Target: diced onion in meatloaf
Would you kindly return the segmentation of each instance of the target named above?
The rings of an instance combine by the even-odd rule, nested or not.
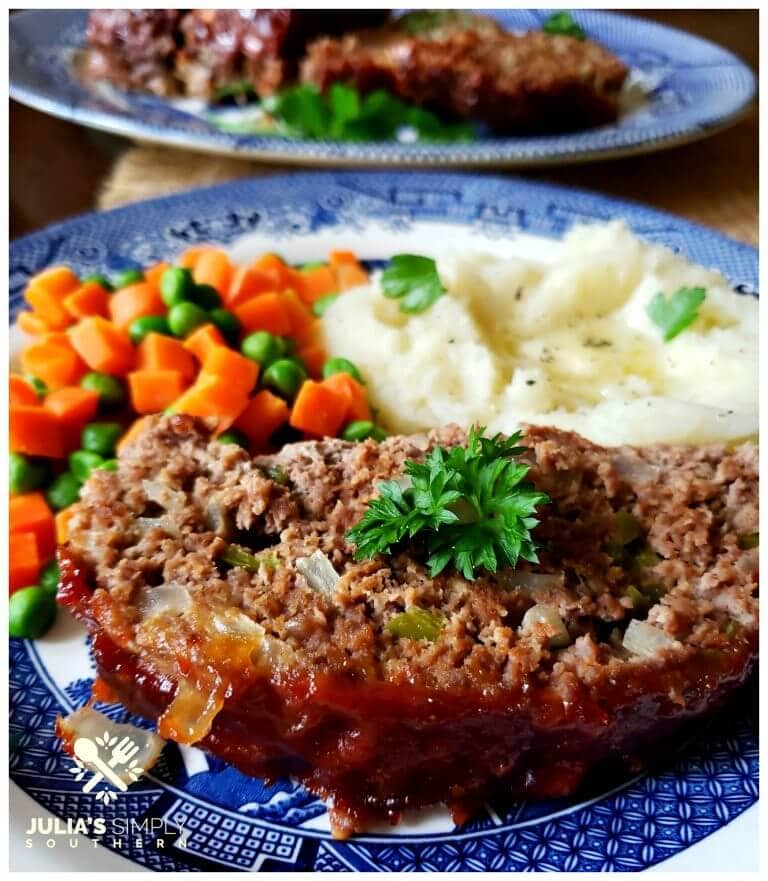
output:
[[[550,648],[560,648],[569,644],[570,638],[565,624],[554,606],[543,604],[536,604],[527,610],[523,616],[520,631],[535,631],[540,628],[548,638]]]
[[[634,654],[647,657],[657,656],[661,650],[673,648],[680,645],[662,630],[644,621],[631,620],[623,637],[623,647],[628,651]]]
[[[339,581],[339,575],[326,555],[321,550],[317,550],[307,557],[301,557],[296,560],[296,568],[305,578],[310,588],[332,598]]]

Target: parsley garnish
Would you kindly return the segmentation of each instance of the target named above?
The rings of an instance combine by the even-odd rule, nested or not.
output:
[[[468,580],[473,580],[478,567],[492,573],[505,566],[514,567],[520,558],[538,563],[531,531],[537,524],[536,507],[549,501],[549,497],[523,481],[530,468],[512,458],[525,451],[526,447],[516,446],[522,435],[483,437],[483,427],[470,429],[467,447],[434,448],[423,463],[407,460],[404,468],[413,485],[405,489],[396,481],[382,482],[379,497],[370,500],[364,517],[347,533],[347,539],[356,545],[355,560],[369,559],[378,554],[390,554],[393,547],[405,539],[423,538],[428,552],[427,564],[431,576],[436,576],[450,564]]]
[[[392,140],[406,130],[410,130],[418,141],[468,141],[473,139],[473,127],[468,123],[443,121],[435,114],[420,107],[410,105],[384,90],[378,90],[362,95],[356,88],[340,83],[334,83],[325,95],[312,86],[303,83],[287,89],[262,101],[262,107],[275,122],[278,133],[291,137],[353,141]]]
[[[393,256],[387,269],[383,272],[381,282],[384,295],[392,299],[400,299],[400,311],[413,314],[421,313],[432,305],[445,291],[438,274],[435,260],[421,255],[403,254]]]
[[[572,37],[576,39],[583,40],[586,38],[586,34],[582,27],[576,22],[568,12],[563,11],[550,15],[545,21],[542,27],[543,31],[551,35],[563,35]]]
[[[706,296],[706,289],[699,287],[692,288],[681,287],[667,300],[661,291],[650,301],[646,308],[646,312],[655,325],[662,330],[664,342],[670,341],[695,321],[698,315],[698,308],[703,302]]]

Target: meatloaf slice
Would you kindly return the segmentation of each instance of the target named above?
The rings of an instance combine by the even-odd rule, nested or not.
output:
[[[453,426],[425,435],[352,443],[334,439],[288,445],[274,455],[252,458],[236,445],[221,445],[193,418],[177,415],[156,419],[148,431],[122,450],[117,472],[93,471],[69,524],[69,545],[60,549],[62,576],[58,598],[90,627],[99,672],[98,691],[157,722],[159,733],[182,743],[196,743],[249,774],[271,778],[291,774],[329,801],[333,831],[342,837],[384,817],[395,823],[405,808],[448,801],[459,819],[496,788],[524,796],[553,796],[572,792],[588,768],[601,760],[638,755],[658,739],[717,707],[746,678],[757,650],[757,456],[755,446],[601,448],[574,434],[534,426],[525,433],[531,481],[550,496],[534,534],[542,549],[540,562],[467,581],[452,570],[430,578],[419,545],[407,545],[394,555],[356,563],[344,534],[359,519],[381,480],[401,477],[405,459],[422,459],[431,447],[462,445],[465,433]],[[395,617],[417,609],[437,627],[423,639],[391,625]]]
[[[383,87],[410,102],[457,117],[481,121],[498,133],[575,130],[612,122],[618,117],[620,93],[628,72],[626,66],[608,50],[593,42],[539,31],[522,34],[503,31],[496,22],[483,16],[459,13],[439,16],[431,27],[413,27],[409,15],[385,27],[346,34],[338,39],[322,38],[310,44],[301,69],[302,79],[324,91],[334,82],[347,83],[364,92]]]
[[[150,92],[165,97],[175,94],[177,89],[174,73],[175,55],[181,40],[180,24],[183,14],[180,10],[134,10],[102,9],[89,12],[86,36],[88,48],[84,58],[84,73],[88,78],[109,80],[120,87]]]
[[[182,22],[183,46],[177,57],[176,72],[187,94],[207,98],[214,97],[218,89],[238,81],[247,82],[259,96],[271,95],[296,75],[299,61],[308,40],[321,34],[334,35],[344,31],[378,23],[388,15],[387,10],[308,10],[201,9],[189,11]]]

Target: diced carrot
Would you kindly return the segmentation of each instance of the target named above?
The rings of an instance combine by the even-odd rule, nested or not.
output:
[[[216,433],[220,433],[231,426],[248,404],[248,398],[241,388],[235,387],[226,379],[216,376],[210,376],[200,379],[172,404],[175,411],[198,417],[215,419],[217,424]]]
[[[41,492],[34,492],[11,497],[9,501],[9,525],[11,534],[27,533],[35,535],[39,554],[44,559],[52,555],[55,547],[55,538],[53,514],[45,498]]]
[[[368,283],[369,279],[368,273],[360,266],[356,266],[352,264],[341,264],[335,268],[338,290],[342,292]]]
[[[226,346],[217,346],[210,350],[205,359],[197,381],[201,381],[210,376],[218,377],[243,391],[247,396],[251,393],[258,377],[259,367],[256,362],[242,355]]]
[[[347,407],[344,417],[344,423],[355,420],[371,420],[371,414],[367,399],[367,395],[364,387],[350,375],[346,373],[337,373],[324,380],[322,384],[340,394],[346,399]]]
[[[307,379],[302,385],[294,402],[289,421],[290,425],[314,437],[335,436],[344,423],[345,416],[348,411],[348,400],[344,393],[322,383]]]
[[[52,344],[72,348],[68,331],[62,331],[48,330],[42,335],[40,339],[35,341],[47,344]]]
[[[87,282],[79,287],[73,292],[63,299],[63,306],[73,318],[77,319],[94,315],[99,315],[106,318],[109,310],[109,293],[99,284],[95,282]]]
[[[98,392],[78,386],[68,386],[49,393],[44,400],[44,407],[55,415],[61,425],[68,426],[81,427],[95,417],[98,408],[99,398]]]
[[[85,372],[85,365],[66,334],[62,334],[60,339],[57,335],[50,334],[42,336],[22,350],[21,361],[24,371],[40,379],[50,390],[77,383]]]
[[[55,536],[57,545],[61,545],[66,544],[69,539],[69,523],[74,513],[74,504],[66,508],[62,509],[57,512],[54,517],[54,522]]]
[[[289,332],[290,336],[298,340],[307,327],[316,320],[313,314],[309,308],[293,290],[286,290],[282,295],[284,303],[290,315],[291,327]]]
[[[72,318],[63,306],[63,299],[80,285],[79,279],[72,270],[65,266],[53,267],[38,274],[30,279],[24,294],[25,299],[41,319],[53,329],[64,329],[72,323]]]
[[[144,416],[135,420],[124,434],[121,436],[116,445],[116,451],[119,455],[125,447],[144,433],[152,424],[152,416]]]
[[[184,251],[176,260],[176,265],[193,270],[200,256],[206,251],[207,251],[209,246],[192,246]]]
[[[163,274],[170,265],[166,262],[159,262],[147,268],[144,272],[144,277],[147,282],[159,289],[161,279]]]
[[[266,451],[269,447],[269,440],[274,431],[288,421],[290,414],[289,407],[283,399],[266,390],[262,390],[253,397],[235,422],[234,427],[243,432],[249,440],[251,454]]]
[[[368,274],[362,266],[354,253],[349,251],[331,251],[329,258],[330,264],[335,273],[337,282],[337,291],[343,291],[367,283],[369,279]]]
[[[222,294],[227,291],[233,271],[232,265],[228,257],[223,251],[213,248],[208,248],[198,257],[193,270],[194,283],[211,285]]]
[[[82,320],[70,331],[70,338],[74,347],[91,370],[108,373],[119,376],[126,373],[132,368],[134,360],[134,351],[127,334],[116,326],[100,316],[93,316]]]
[[[324,340],[323,331],[323,324],[322,319],[312,318],[307,324],[293,333],[292,335],[299,347],[306,347],[312,345],[318,345],[322,344]]]
[[[359,265],[359,261],[355,253],[351,251],[337,250],[332,250],[329,255],[329,262],[331,266],[335,268],[342,265]]]
[[[20,404],[32,406],[36,406],[40,405],[40,401],[34,388],[22,377],[17,374],[10,374],[9,379],[9,405]]]
[[[313,343],[306,346],[300,347],[297,351],[298,356],[305,365],[311,377],[318,378],[322,375],[322,369],[327,357],[325,349],[321,344]]]
[[[213,348],[226,345],[226,341],[217,327],[212,324],[205,324],[193,332],[183,343],[183,347],[194,355],[198,362],[203,363],[208,354]]]
[[[147,282],[140,282],[128,286],[116,292],[109,297],[109,311],[111,320],[117,327],[125,329],[138,317],[164,315],[167,310],[163,302],[158,289],[155,285]]]
[[[160,412],[171,405],[183,392],[187,384],[179,371],[173,370],[160,370],[156,369],[135,371],[128,374],[128,379],[132,407],[138,413],[143,415]]]
[[[81,284],[79,279],[75,273],[67,266],[54,266],[42,271],[31,278],[28,283],[27,287],[38,286],[44,287],[61,299]]]
[[[11,451],[51,458],[61,458],[66,454],[62,429],[55,415],[39,405],[12,404],[10,408],[9,431],[9,443]]]
[[[60,300],[47,289],[41,288],[29,288],[25,294],[25,298],[36,314],[40,318],[51,328],[57,330],[64,329],[73,323],[73,319]]]
[[[143,370],[174,370],[180,372],[185,381],[192,382],[197,370],[193,355],[187,350],[182,342],[166,335],[152,332],[147,335],[138,347],[138,369]]]
[[[260,294],[269,292],[274,290],[274,285],[270,277],[249,267],[242,266],[235,268],[226,292],[223,296],[226,306],[231,309]]]
[[[32,335],[37,335],[45,333],[51,329],[47,323],[35,312],[26,310],[19,313],[17,317],[17,323],[21,330],[26,333]]]
[[[312,304],[321,298],[337,291],[337,278],[335,272],[330,266],[325,265],[298,272],[296,290],[305,303]]]
[[[36,537],[32,532],[21,532],[16,534],[12,534],[9,539],[9,593],[13,593],[21,588],[33,585],[38,582],[42,562]]]
[[[292,274],[290,269],[280,257],[275,254],[267,253],[258,258],[251,266],[251,269],[269,278],[272,283],[270,288],[274,291],[281,291],[290,286],[292,280]]]
[[[290,310],[281,294],[275,293],[265,293],[251,299],[233,310],[240,321],[243,330],[247,333],[263,330],[282,336],[290,334],[292,323],[292,318]]]
[[[80,442],[83,426],[93,419],[97,411],[99,397],[97,392],[77,386],[68,386],[53,392],[47,395],[44,402],[44,407],[56,416],[60,425],[64,452],[68,453],[80,447]]]

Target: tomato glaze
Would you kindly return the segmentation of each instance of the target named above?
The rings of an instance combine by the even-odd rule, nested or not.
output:
[[[273,780],[290,774],[328,802],[333,833],[342,838],[383,820],[396,823],[406,809],[447,802],[459,823],[493,792],[528,798],[558,797],[575,791],[589,767],[604,760],[637,756],[649,744],[669,736],[683,724],[713,710],[747,677],[756,646],[742,639],[722,652],[703,651],[640,675],[628,670],[590,689],[574,678],[565,696],[532,676],[518,690],[489,694],[429,689],[404,683],[361,680],[339,673],[269,671],[255,676],[252,668],[231,681],[210,729],[197,745],[250,775]],[[58,599],[90,627],[102,694],[111,694],[132,711],[152,720],[161,717],[177,694],[179,682],[148,658],[128,649],[101,626],[84,567],[60,549],[61,580]]]

